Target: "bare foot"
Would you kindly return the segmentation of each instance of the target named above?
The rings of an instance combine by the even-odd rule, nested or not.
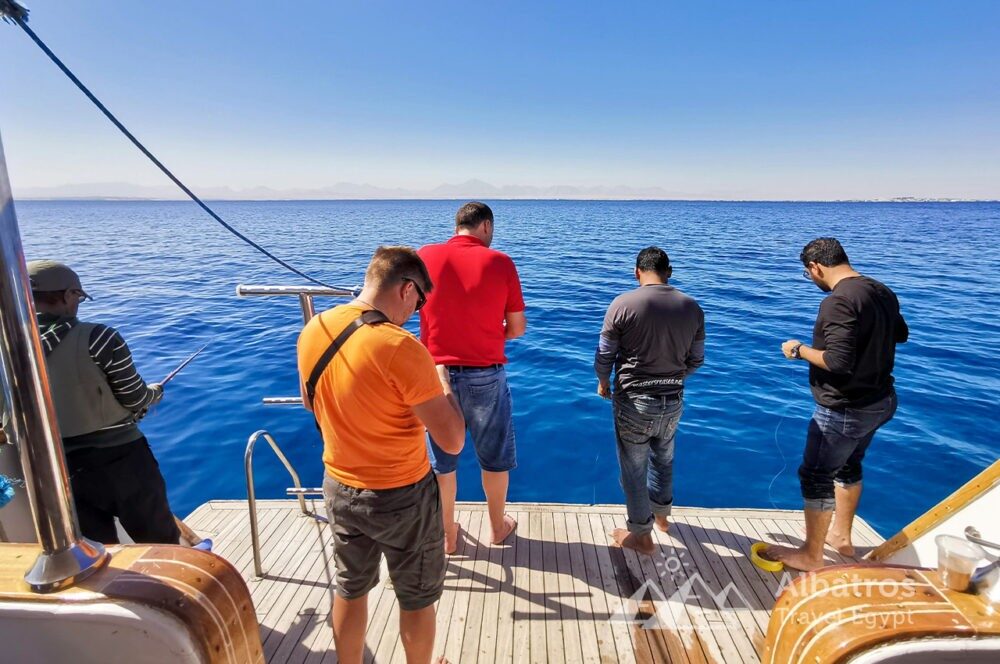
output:
[[[640,535],[633,534],[626,529],[616,529],[609,534],[613,539],[616,546],[631,549],[643,555],[651,556],[656,552],[657,548],[650,534]]]
[[[446,659],[444,655],[441,655],[436,661],[435,659],[435,664],[450,664],[450,662]]]
[[[507,514],[504,514],[502,528],[498,533],[497,529],[493,529],[493,536],[492,545],[498,545],[504,542],[514,531],[516,529],[517,523],[512,517]]]
[[[797,548],[771,545],[764,549],[761,553],[763,557],[769,560],[778,561],[782,562],[785,566],[794,569],[804,571],[812,571],[821,568],[827,564],[821,554],[818,558],[811,556],[804,548]]]
[[[667,517],[663,516],[654,516],[655,525],[660,531],[665,533],[668,532],[669,527],[669,523]]]
[[[836,533],[831,530],[828,534],[825,542],[840,554],[846,557],[855,557],[856,553],[855,549],[853,545],[850,533],[843,535]]]
[[[444,551],[446,555],[453,555],[457,550],[459,534],[460,534],[460,524],[455,523],[450,527],[445,527],[445,536]]]

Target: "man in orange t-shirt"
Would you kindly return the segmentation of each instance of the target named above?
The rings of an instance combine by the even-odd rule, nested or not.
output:
[[[324,496],[332,530],[337,579],[332,615],[334,636],[339,662],[362,662],[367,616],[366,594],[377,584],[380,559],[384,555],[400,608],[400,633],[408,662],[430,662],[435,634],[434,604],[442,593],[445,568],[440,494],[426,451],[425,430],[456,454],[464,445],[465,421],[451,391],[447,373],[436,368],[431,356],[421,343],[401,326],[422,306],[434,285],[416,251],[406,247],[378,247],[367,269],[364,288],[357,299],[317,315],[304,326],[298,342],[298,362],[304,405],[314,412],[324,440]],[[309,399],[310,378],[320,360],[338,337],[366,313],[379,312],[385,320],[371,323],[373,313],[345,340],[313,383],[313,399]]]

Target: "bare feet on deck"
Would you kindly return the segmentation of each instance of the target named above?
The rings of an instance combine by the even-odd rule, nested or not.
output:
[[[856,556],[856,551],[853,545],[850,533],[843,535],[836,533],[830,529],[826,538],[825,542],[843,556],[852,558]]]
[[[639,553],[647,556],[651,556],[656,552],[657,548],[650,534],[640,535],[633,534],[626,529],[616,529],[609,534],[613,539],[616,546],[631,549]]]
[[[655,525],[657,529],[664,533],[668,532],[669,527],[669,523],[667,517],[663,516],[654,516]]]
[[[493,531],[492,545],[497,545],[501,544],[516,530],[517,522],[512,517],[507,514],[504,514],[503,521],[500,531],[494,528]]]
[[[774,545],[770,545],[761,552],[762,557],[769,560],[782,562],[785,566],[793,569],[808,572],[824,567],[827,564],[821,554],[818,558],[812,557],[804,548],[797,548]]]
[[[436,661],[435,659],[435,664],[450,664],[450,662],[446,659],[444,655],[441,655]]]
[[[453,555],[457,550],[459,534],[461,529],[459,523],[455,523],[450,527],[445,527],[445,536],[444,551],[446,555]]]

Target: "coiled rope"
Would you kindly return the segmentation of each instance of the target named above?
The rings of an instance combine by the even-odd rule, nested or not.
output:
[[[224,220],[165,166],[162,162],[145,147],[47,46],[27,25],[28,10],[14,0],[0,0],[0,16],[4,21],[17,24],[49,58],[119,130],[137,148],[194,202],[211,217],[227,230],[241,240],[286,269],[314,284],[332,289],[350,291],[354,289],[332,286],[310,276],[301,271],[275,255],[236,229]]]

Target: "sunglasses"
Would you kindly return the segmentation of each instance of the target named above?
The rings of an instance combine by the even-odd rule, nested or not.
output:
[[[414,311],[419,311],[426,303],[427,299],[425,294],[416,280],[404,276],[401,280],[412,283],[417,292],[418,296],[418,300]]]

